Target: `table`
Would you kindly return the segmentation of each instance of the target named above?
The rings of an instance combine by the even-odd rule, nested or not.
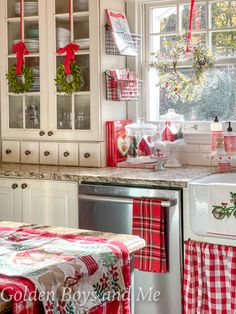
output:
[[[47,226],[32,224],[25,224],[16,222],[2,221],[0,223],[0,227],[21,228],[25,228],[43,231],[59,234],[72,234],[81,236],[85,236],[102,237],[112,241],[119,241],[126,245],[130,254],[130,255],[136,251],[143,248],[145,245],[145,240],[141,239],[140,237],[127,234],[118,234],[110,233],[95,231],[78,229],[70,228]],[[12,313],[12,303],[9,301],[8,303],[0,298],[0,314],[7,313]]]

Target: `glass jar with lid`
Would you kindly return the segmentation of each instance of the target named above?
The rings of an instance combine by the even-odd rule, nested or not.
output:
[[[161,139],[165,142],[175,143],[177,144],[182,142],[183,144],[183,129],[184,119],[183,115],[177,114],[174,109],[169,109],[167,113],[163,115],[160,116],[160,123]]]
[[[131,140],[131,143],[129,153],[129,158],[145,157],[153,155],[155,148],[155,144],[154,140],[156,135],[157,135],[157,126],[153,124],[145,123],[144,119],[142,118],[138,118],[136,122],[136,123],[129,124],[125,126],[127,133]]]

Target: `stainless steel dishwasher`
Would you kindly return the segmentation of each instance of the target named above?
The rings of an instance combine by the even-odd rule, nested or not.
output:
[[[166,233],[167,239],[169,272],[164,274],[149,273],[136,270],[134,272],[132,300],[133,306],[132,313],[135,314],[182,314],[181,299],[182,263],[183,250],[182,239],[182,221],[181,190],[169,190],[150,187],[129,187],[94,184],[79,184],[79,228],[118,233],[123,233],[132,234],[132,208],[133,198],[149,197],[152,198],[162,198],[166,200],[163,204],[166,208],[165,212],[166,216]]]

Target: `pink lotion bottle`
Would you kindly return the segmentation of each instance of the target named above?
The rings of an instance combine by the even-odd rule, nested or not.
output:
[[[211,152],[215,152],[216,148],[216,145],[217,139],[223,137],[222,130],[222,123],[220,122],[219,121],[218,117],[216,116],[213,122],[212,124],[211,122]]]
[[[232,128],[231,126],[231,122],[226,122],[229,124],[226,133],[224,133],[224,139],[225,151],[227,155],[235,155],[236,153],[236,133],[234,133]]]

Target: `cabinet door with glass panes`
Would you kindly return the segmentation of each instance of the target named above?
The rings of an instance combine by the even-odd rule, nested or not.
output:
[[[21,25],[20,15],[20,0],[1,0],[0,20],[1,34],[1,43],[0,47],[1,59],[1,105],[2,137],[7,138],[40,138],[40,130],[44,129],[47,125],[47,114],[45,114],[47,107],[47,84],[48,80],[46,71],[47,69],[47,58],[45,52],[45,48],[47,44],[46,15],[46,0],[24,0],[22,8],[23,20]],[[25,57],[25,65],[32,68],[34,76],[34,82],[31,88],[27,92],[19,94],[14,93],[9,87],[6,78],[6,74],[12,65],[16,64],[16,55],[13,51],[13,45],[20,41],[20,24],[22,27],[22,38],[29,52]],[[17,79],[21,82],[25,78],[20,74]]]
[[[54,138],[60,139],[83,140],[100,140],[99,120],[100,112],[100,94],[99,90],[101,75],[99,72],[99,1],[95,0],[70,0],[72,10],[71,27],[69,21],[69,4],[68,0],[48,0],[48,30],[49,68],[49,112],[50,125],[54,132]],[[79,50],[75,54],[75,60],[79,67],[84,83],[79,91],[70,95],[61,92],[60,87],[55,85],[55,78],[58,65],[64,62],[64,56],[57,53],[58,48],[64,48],[70,41],[80,46]]]

